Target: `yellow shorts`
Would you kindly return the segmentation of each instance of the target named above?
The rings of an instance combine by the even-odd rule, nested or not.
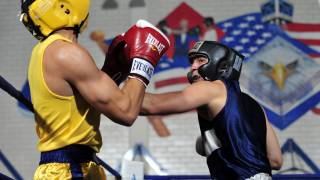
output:
[[[48,164],[43,164],[39,165],[35,172],[34,176],[34,180],[67,180],[72,179],[72,175],[70,165],[69,163],[46,163]],[[90,161],[92,162],[82,163],[80,164],[84,180],[106,180],[106,176],[104,170],[102,166],[98,165],[94,162]]]
[[[103,167],[96,163],[97,162],[97,158],[94,150],[88,146],[84,145],[70,145],[68,146],[53,150],[44,152],[41,152],[39,165],[34,175],[34,180],[58,180],[56,179],[67,180],[71,179],[73,180],[77,179],[96,180],[105,180],[106,178]]]

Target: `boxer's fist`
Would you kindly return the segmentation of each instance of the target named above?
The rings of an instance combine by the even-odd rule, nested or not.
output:
[[[148,22],[144,20],[139,20],[136,24],[129,29],[124,35],[124,39],[128,46],[129,50],[129,59],[132,63],[130,72],[129,76],[138,78],[140,80],[146,85],[148,84],[153,73],[155,67],[158,63],[163,54],[169,49],[170,43],[167,37],[158,29],[154,26]]]
[[[198,138],[197,136],[196,145],[195,143],[195,148],[197,153],[202,156],[206,156],[205,150],[204,143],[201,136],[199,136]]]
[[[140,20],[126,32],[121,35],[118,35],[112,42],[107,53],[105,63],[102,69],[105,72],[119,85],[127,76],[129,74],[130,77],[136,78],[142,82],[146,87],[152,75],[155,67],[162,56],[169,48],[169,41],[167,37],[158,29],[154,26],[148,22],[144,20]]]
[[[148,22],[144,20],[139,20],[136,24],[129,29],[124,35],[124,38],[130,48],[130,58],[132,59],[138,57],[136,58],[141,58],[149,61],[152,65],[156,66],[159,60],[164,53],[168,50],[170,43],[168,38],[157,28]]]
[[[104,65],[103,64],[102,71],[103,71],[109,75],[116,83],[118,85],[124,80],[126,79],[130,70],[131,65],[128,60],[129,58],[129,50],[125,41],[123,35],[117,35],[112,41],[107,52]]]

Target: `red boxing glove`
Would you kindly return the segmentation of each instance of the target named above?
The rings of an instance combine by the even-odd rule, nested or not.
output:
[[[106,57],[105,63],[102,69],[105,72],[119,85],[128,76],[136,78],[140,80],[146,87],[149,82],[152,75],[155,67],[162,56],[168,49],[170,44],[168,38],[158,29],[154,26],[148,22],[144,20],[140,20],[125,33],[114,38],[108,50]]]
[[[131,64],[131,69],[129,75],[131,77],[137,78],[143,82],[146,87],[153,74],[154,68],[158,63],[163,54],[167,51],[170,45],[169,39],[157,28],[148,22],[144,20],[140,20],[126,32],[123,37],[129,49],[129,64]]]
[[[129,73],[131,64],[130,65],[128,60],[129,56],[129,49],[128,49],[123,35],[117,35],[112,41],[108,49],[108,51],[106,55],[105,62],[102,68],[102,72],[103,71],[109,75],[116,83],[118,85],[127,78],[128,74]]]

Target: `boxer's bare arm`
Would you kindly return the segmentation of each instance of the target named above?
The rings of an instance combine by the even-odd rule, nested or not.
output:
[[[281,151],[277,136],[276,135],[268,119],[266,118],[267,136],[266,142],[267,146],[267,154],[269,161],[270,164],[273,170],[279,170],[281,167],[283,163],[283,160]]]
[[[46,70],[48,67],[51,72],[55,72],[54,76],[61,80],[66,82],[64,87],[57,87],[52,89],[62,89],[62,91],[69,91],[61,94],[69,94],[71,95],[75,92],[71,90],[73,86],[81,95],[81,96],[95,108],[114,121],[121,124],[131,126],[139,113],[143,98],[145,89],[145,86],[139,81],[135,79],[128,79],[120,90],[112,79],[103,72],[99,70],[88,52],[77,44],[61,41],[52,43],[47,49],[44,61],[51,65],[45,68]],[[51,81],[51,84],[49,81],[49,87],[54,86],[55,81]]]
[[[202,81],[200,82],[194,83],[181,91],[165,93],[161,94],[154,94],[146,93],[143,101],[142,110],[139,114],[146,115],[152,114],[154,115],[169,114],[176,113],[180,113],[189,111],[201,106],[206,105],[210,106],[213,104],[218,105],[218,104],[223,106],[225,102],[226,92],[225,86],[222,82],[216,81],[212,82],[206,81]],[[213,110],[220,109],[217,105]]]

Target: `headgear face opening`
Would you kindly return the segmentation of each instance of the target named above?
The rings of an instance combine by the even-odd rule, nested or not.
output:
[[[205,80],[212,81],[222,78],[230,80],[239,80],[240,74],[241,72],[242,62],[245,57],[238,52],[220,43],[213,41],[198,41],[189,52],[188,57],[191,64],[192,64],[194,59],[200,57],[204,57],[208,59],[208,63],[203,65],[198,68],[199,75]],[[188,80],[189,79],[190,75],[188,75]]]
[[[86,28],[89,12],[90,0],[21,0],[21,15],[20,20],[32,34],[35,37],[39,40],[43,40],[53,32],[57,30],[65,28],[69,28],[74,29],[77,34],[81,32]]]

